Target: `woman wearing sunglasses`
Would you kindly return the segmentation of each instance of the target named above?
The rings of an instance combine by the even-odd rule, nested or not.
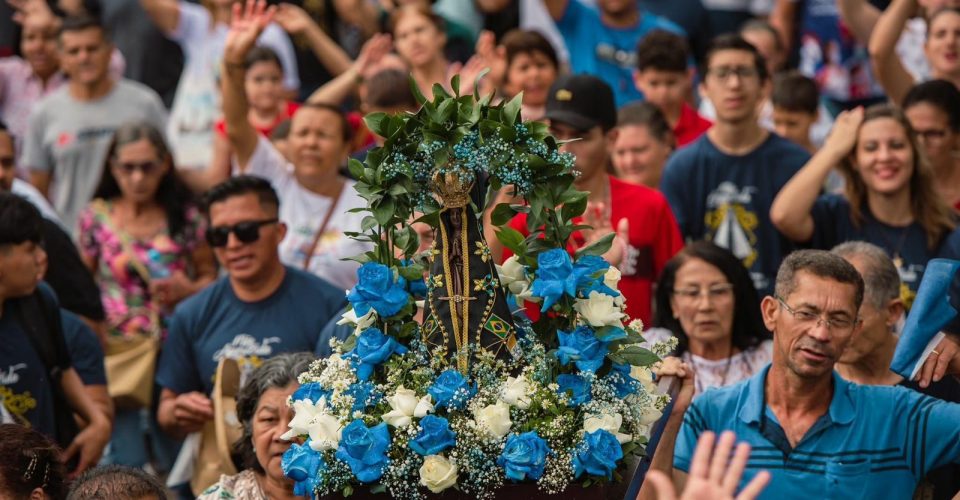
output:
[[[101,179],[93,200],[79,218],[79,238],[81,255],[98,282],[107,318],[108,336],[135,339],[139,336],[165,333],[165,319],[177,303],[200,290],[215,278],[216,271],[212,253],[204,238],[204,220],[187,189],[177,177],[170,153],[159,130],[148,124],[126,124],[116,131],[109,148]],[[117,411],[112,443],[124,443],[113,447],[107,459],[114,463],[138,467],[145,465],[149,459],[142,434],[142,419],[155,413],[139,410]],[[154,440],[153,450],[161,454],[165,445]],[[149,429],[157,429],[151,421]],[[161,463],[166,457],[157,456]],[[159,437],[155,430],[153,438]]]

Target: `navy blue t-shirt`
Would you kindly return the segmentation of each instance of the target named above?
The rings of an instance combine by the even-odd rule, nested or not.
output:
[[[346,302],[344,293],[320,278],[286,266],[286,273],[280,288],[270,296],[257,302],[243,302],[235,294],[227,278],[221,278],[209,287],[180,304],[170,319],[168,337],[163,346],[157,372],[157,384],[178,394],[196,391],[208,393],[212,391],[216,366],[222,357],[238,359],[245,375],[267,358],[285,352],[313,351],[320,356],[327,356],[330,352],[329,345],[321,341],[321,332],[327,322],[343,308]]]
[[[960,232],[954,231],[944,236],[937,248],[932,249],[927,246],[927,234],[921,225],[915,222],[905,227],[896,227],[887,225],[875,219],[865,205],[862,211],[863,220],[859,228],[854,224],[850,214],[850,205],[846,198],[840,195],[826,194],[817,199],[811,211],[811,215],[814,221],[814,233],[809,243],[812,248],[828,250],[841,243],[849,241],[865,241],[884,248],[897,265],[901,280],[914,292],[918,289],[927,261],[937,257],[956,259],[960,256]]]
[[[768,217],[772,201],[783,186],[809,160],[809,154],[799,146],[772,133],[767,139],[751,152],[738,156],[723,153],[711,142],[706,134],[674,154],[665,166],[660,188],[670,204],[684,238],[692,241],[707,239],[729,250],[740,259],[749,270],[760,296],[772,292],[777,270],[783,258],[795,247],[774,228]]]
[[[104,352],[95,333],[75,314],[64,309],[60,309],[64,337],[73,367],[77,373],[84,385],[107,385],[104,363]]]
[[[18,423],[34,429],[56,440],[58,434],[54,412],[54,400],[47,369],[20,322],[14,309],[16,305],[14,300],[8,300],[0,307],[0,397],[4,411]],[[71,368],[70,361],[61,335],[57,341],[60,345],[53,348],[58,354],[58,364],[61,369]],[[36,293],[43,294],[55,304],[55,295],[45,284],[41,284]]]

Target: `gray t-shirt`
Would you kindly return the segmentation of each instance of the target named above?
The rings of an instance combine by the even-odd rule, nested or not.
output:
[[[100,179],[110,141],[115,130],[121,125],[133,122],[149,122],[163,132],[166,122],[166,110],[157,94],[142,84],[124,79],[117,82],[111,92],[96,101],[80,102],[70,95],[68,86],[64,86],[39,101],[31,115],[24,143],[23,162],[31,170],[52,173],[53,180],[50,190],[50,198],[66,227],[74,228],[80,212],[91,199]]]

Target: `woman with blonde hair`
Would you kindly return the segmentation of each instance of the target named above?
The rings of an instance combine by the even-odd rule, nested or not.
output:
[[[886,250],[895,263],[902,279],[911,290],[916,291],[927,261],[936,257],[956,258],[960,253],[960,238],[953,215],[935,188],[933,172],[910,124],[900,109],[887,105],[876,105],[865,110],[859,108],[841,113],[827,142],[784,187],[773,202],[770,219],[781,233],[791,240],[814,248],[827,249],[846,241],[860,240],[870,242]],[[832,167],[838,165],[846,181],[844,195],[817,195]]]

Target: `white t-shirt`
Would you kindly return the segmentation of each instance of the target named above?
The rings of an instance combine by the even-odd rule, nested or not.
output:
[[[755,374],[772,360],[772,340],[765,340],[755,348],[737,353],[729,358],[717,360],[709,360],[693,354],[687,351],[680,356],[683,361],[691,366],[695,373],[695,396],[710,388],[728,386],[746,380]],[[643,332],[643,336],[648,343],[652,343],[665,340],[672,336],[671,332],[662,328],[652,328]]]
[[[283,263],[301,269],[319,228],[330,209],[333,199],[312,192],[300,185],[293,174],[294,167],[278,152],[266,138],[259,136],[257,147],[249,162],[245,173],[266,178],[271,182],[280,199],[280,218],[288,227],[287,234],[280,246],[280,258]],[[309,271],[343,290],[351,289],[357,282],[356,272],[359,267],[358,262],[340,260],[346,257],[352,257],[371,249],[371,245],[348,238],[344,232],[360,232],[364,213],[352,213],[348,210],[367,206],[366,201],[359,196],[354,188],[355,181],[347,181],[328,224],[313,253],[310,264]]]
[[[221,115],[221,95],[219,85],[222,59],[228,27],[222,23],[214,25],[207,9],[199,5],[188,2],[179,2],[180,12],[177,28],[168,36],[180,45],[184,53],[184,66],[172,107],[167,132],[177,166],[181,168],[206,168],[212,160],[214,125]],[[284,70],[284,86],[291,90],[299,90],[298,70],[292,45],[286,33],[275,24],[269,24],[259,38],[258,44],[268,47],[277,53]]]

